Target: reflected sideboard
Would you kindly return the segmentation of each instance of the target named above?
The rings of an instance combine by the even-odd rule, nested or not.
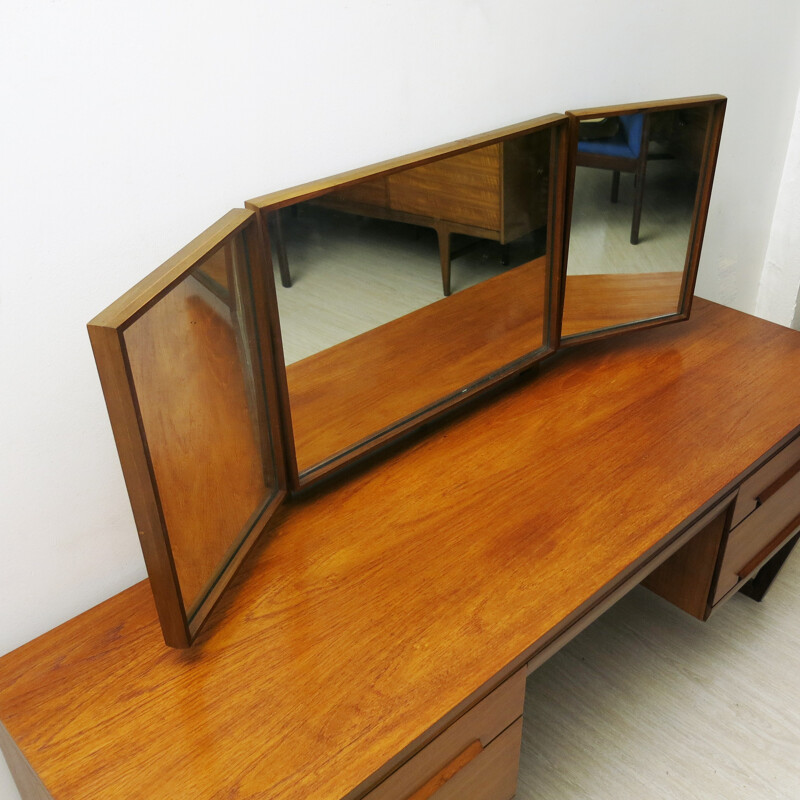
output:
[[[25,798],[315,798],[389,800],[468,798],[507,800],[515,793],[525,676],[645,577],[651,588],[703,619],[739,588],[759,597],[800,529],[800,334],[699,299],[690,321],[565,351],[502,391],[454,414],[448,421],[280,508],[189,651],[165,648],[149,587],[140,583],[0,659],[0,740]]]

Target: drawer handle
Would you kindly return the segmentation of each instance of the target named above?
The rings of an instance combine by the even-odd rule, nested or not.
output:
[[[408,800],[428,800],[435,792],[483,751],[483,746],[479,740],[475,740],[439,772],[431,778],[421,787],[409,796]]]
[[[772,483],[759,493],[755,500],[759,506],[764,503],[794,477],[800,470],[800,461],[794,464]]]
[[[778,535],[742,568],[738,572],[738,578],[746,578],[752,572],[766,559],[773,550],[777,548],[784,539],[789,537],[796,529],[800,527],[800,514],[798,514],[786,527],[782,529]]]

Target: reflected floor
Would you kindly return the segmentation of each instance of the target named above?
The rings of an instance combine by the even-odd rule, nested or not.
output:
[[[655,160],[648,162],[638,245],[631,245],[630,240],[634,195],[634,179],[632,174],[621,174],[618,203],[611,203],[612,171],[579,166],[576,172],[573,219],[571,228],[568,270],[570,275],[613,273],[662,272],[666,270],[683,270],[696,188],[696,176],[686,173],[676,161]]]
[[[276,256],[273,252],[278,301],[286,363],[292,363],[441,299],[443,295],[437,236],[432,229],[376,219],[319,208],[304,207],[296,214],[284,214],[284,236],[293,284],[289,289],[280,285]],[[509,264],[501,264],[501,248],[497,242],[455,235],[451,243],[454,253],[466,245],[470,248],[452,260],[452,290],[454,294],[543,254],[544,232],[523,237],[509,245]]]

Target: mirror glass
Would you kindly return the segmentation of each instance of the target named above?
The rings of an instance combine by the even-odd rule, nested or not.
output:
[[[246,296],[252,304],[252,292],[243,285],[250,281],[247,253],[241,234],[229,240],[187,272],[124,330],[124,344],[138,411],[184,607],[190,621],[279,487],[266,414],[252,310],[244,305]]]
[[[468,393],[521,360],[545,349],[550,266],[548,230],[555,128],[551,125],[435,160],[367,177],[360,182],[266,213],[273,253],[291,416],[298,470],[302,479],[353,452]]]
[[[575,171],[562,329],[563,338],[678,314],[681,308],[685,269],[688,265],[696,209],[700,196],[701,174],[707,149],[712,105],[652,110],[645,108],[629,113],[598,116],[578,116],[577,142],[572,141]]]

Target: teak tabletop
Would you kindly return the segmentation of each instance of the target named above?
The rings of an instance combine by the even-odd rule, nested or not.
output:
[[[727,492],[725,488],[788,437],[800,423],[800,334],[698,299],[691,320],[562,352],[529,377],[373,461],[342,480],[280,510],[192,650],[165,648],[147,583],[141,583],[0,659],[0,718],[54,798],[355,798],[437,731],[555,639],[572,613],[596,601],[625,570]]]

